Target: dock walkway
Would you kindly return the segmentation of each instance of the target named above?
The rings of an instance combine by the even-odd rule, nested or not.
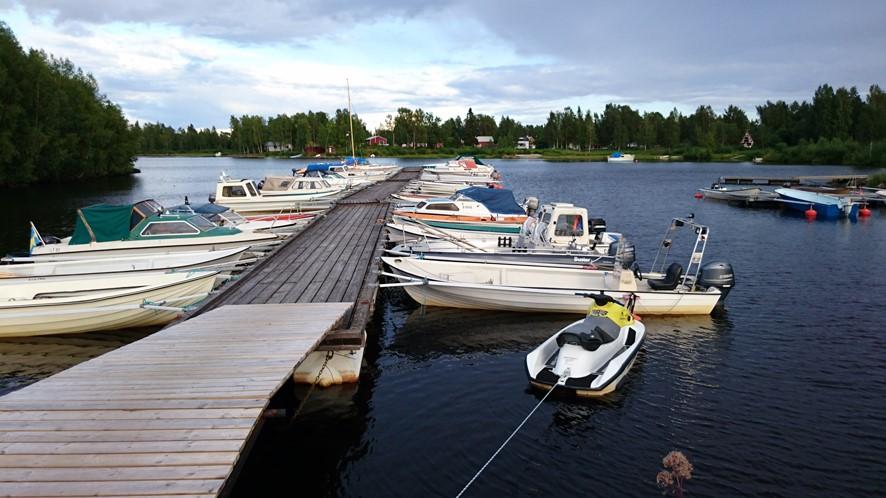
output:
[[[266,258],[247,270],[243,275],[198,310],[197,314],[227,304],[356,302],[349,326],[362,331],[368,318],[376,281],[373,262],[379,257],[382,247],[382,230],[392,208],[389,201],[391,194],[398,192],[407,182],[417,177],[419,171],[403,170],[393,177],[363,189],[341,200],[321,218],[287,241]]]
[[[226,306],[178,324],[0,398],[0,495],[15,496],[176,495],[215,495],[220,492],[244,452],[272,396],[291,375],[294,367],[333,329],[341,325],[352,305],[348,303]]]

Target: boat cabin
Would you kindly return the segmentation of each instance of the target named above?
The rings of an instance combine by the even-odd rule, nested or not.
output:
[[[521,235],[544,245],[585,247],[593,245],[601,240],[606,230],[605,221],[599,218],[590,219],[585,208],[577,207],[570,203],[550,203],[542,206],[535,217],[529,218],[524,224]]]
[[[231,199],[236,200],[241,200],[260,197],[260,190],[253,180],[245,179],[234,179],[223,174],[217,183],[216,192],[210,199],[211,204],[217,202],[223,205],[225,200]]]

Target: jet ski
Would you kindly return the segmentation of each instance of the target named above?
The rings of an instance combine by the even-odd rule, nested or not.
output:
[[[588,397],[601,396],[615,391],[630,369],[643,343],[645,336],[645,326],[632,314],[636,298],[632,293],[625,305],[602,293],[596,294],[583,293],[577,294],[594,299],[586,318],[570,324],[548,339],[526,356],[526,368],[531,385],[546,390],[556,387],[573,391],[577,396]]]

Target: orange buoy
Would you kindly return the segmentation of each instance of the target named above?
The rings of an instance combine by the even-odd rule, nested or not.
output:
[[[697,199],[701,199],[703,198],[703,194],[700,192],[696,192],[694,195],[695,198]]]
[[[810,206],[804,213],[806,218],[809,219],[815,219],[817,216],[817,212]]]
[[[870,217],[872,213],[870,209],[865,205],[863,205],[859,210],[858,215],[863,218]]]

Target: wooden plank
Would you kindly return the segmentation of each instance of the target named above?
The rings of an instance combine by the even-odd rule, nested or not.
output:
[[[246,438],[251,427],[242,427],[231,429],[169,429],[147,430],[105,430],[101,431],[91,430],[63,431],[14,431],[0,432],[0,441],[11,442],[86,442],[94,441],[113,442],[158,441],[231,440],[242,440]]]
[[[184,466],[166,467],[148,466],[136,467],[98,468],[93,467],[49,468],[18,467],[0,468],[0,483],[19,482],[83,482],[158,480],[213,479],[222,479],[226,478],[231,468],[227,465],[182,465]]]
[[[86,455],[128,453],[145,453],[234,452],[239,451],[242,447],[244,441],[236,440],[211,440],[207,441],[145,441],[123,442],[69,442],[47,443],[34,442],[20,443],[0,443],[0,453],[7,455],[51,455],[74,454]]]
[[[144,420],[133,419],[123,420],[55,420],[0,421],[0,431],[67,431],[90,430],[94,431],[133,430],[182,429],[215,429],[238,428],[252,428],[256,422],[254,418],[234,419],[204,419],[178,419]]]
[[[224,483],[224,479],[206,480],[189,479],[191,480],[163,481],[158,480],[117,482],[113,481],[83,482],[49,482],[27,483],[4,483],[2,491],[7,496],[15,497],[22,496],[43,496],[47,497],[66,496],[130,496],[135,494],[150,495],[209,494],[216,494]]]
[[[238,457],[238,452],[207,452],[205,453],[143,453],[121,454],[77,455],[60,454],[52,455],[0,455],[0,468],[78,468],[91,467],[112,468],[142,466],[171,467],[182,465],[233,465]]]
[[[300,299],[300,302],[316,301],[323,302],[328,300],[333,287],[344,276],[351,278],[356,273],[364,273],[357,270],[359,257],[370,242],[370,235],[376,220],[372,219],[378,208],[368,209],[367,217],[365,215],[362,225],[353,236],[353,243],[348,246],[335,261],[327,276],[314,294],[308,299]]]
[[[167,400],[148,399],[144,400],[83,400],[59,402],[55,400],[50,401],[40,400],[6,401],[0,398],[0,412],[9,411],[57,411],[108,410],[150,410],[186,409],[191,410],[213,408],[254,408],[263,409],[268,399],[239,399]]]

